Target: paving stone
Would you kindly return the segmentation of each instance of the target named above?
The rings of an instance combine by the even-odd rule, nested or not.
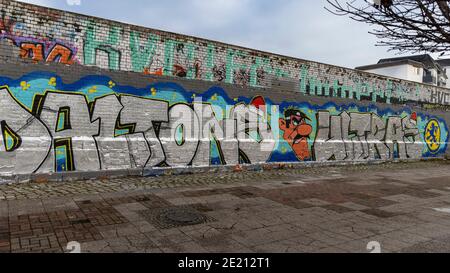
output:
[[[312,198],[308,199],[302,199],[301,201],[305,203],[310,204],[314,206],[325,206],[330,204],[329,202],[315,198]]]
[[[450,180],[443,177],[450,171],[450,165],[442,163],[419,162],[407,164],[390,164],[360,168],[349,166],[302,170],[298,169],[269,171],[260,173],[200,174],[159,178],[133,178],[37,184],[0,185],[0,197],[7,201],[0,201],[0,252],[64,252],[69,241],[76,241],[81,244],[82,252],[122,252],[145,253],[174,252],[318,252],[326,253],[345,252],[368,252],[367,245],[371,240],[380,241],[383,252],[438,252],[447,250],[450,243],[450,214],[433,208],[450,208]],[[217,221],[196,225],[163,229],[150,223],[141,212],[169,209],[176,204],[189,204],[190,208]],[[424,170],[436,174],[428,180]],[[386,171],[392,171],[392,176],[387,176]]]
[[[343,203],[338,204],[343,207],[348,208],[352,210],[362,210],[369,209],[369,207],[359,204],[357,204],[353,202],[347,202]]]
[[[421,242],[419,242],[411,246],[403,248],[398,252],[409,253],[409,252],[416,253],[449,253],[450,251],[450,236],[441,236],[443,237],[438,237],[432,240],[425,241]]]

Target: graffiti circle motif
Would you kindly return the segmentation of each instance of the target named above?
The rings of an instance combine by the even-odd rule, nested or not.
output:
[[[441,145],[441,140],[440,142],[441,135],[441,131],[440,126],[438,121],[433,119],[434,120],[430,120],[426,127],[425,132],[425,139],[428,148],[431,153],[436,153],[438,152]]]

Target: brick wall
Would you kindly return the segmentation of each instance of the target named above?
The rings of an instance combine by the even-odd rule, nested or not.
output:
[[[255,87],[271,87],[275,86],[293,91],[312,95],[351,98],[362,100],[383,101],[389,103],[412,101],[446,104],[450,104],[450,92],[446,89],[383,77],[350,69],[282,56],[221,43],[102,19],[5,0],[1,0],[2,8],[1,37],[6,38],[16,45],[23,58],[30,58],[36,61],[61,62],[68,64],[78,63],[84,65],[92,65],[113,70],[132,71],[141,73],[200,79],[208,81],[223,82]]]
[[[0,117],[1,124],[0,145],[0,174],[5,176],[34,174],[103,172],[110,173],[119,170],[153,171],[157,169],[222,166],[234,166],[240,164],[296,163],[309,162],[415,159],[441,157],[447,153],[449,90],[432,86],[394,79],[334,66],[277,55],[206,40],[5,0],[0,0],[2,15],[0,23]]]

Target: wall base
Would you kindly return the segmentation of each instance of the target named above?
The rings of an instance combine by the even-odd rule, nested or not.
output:
[[[392,160],[388,161],[384,160],[356,161],[337,161],[315,162],[297,162],[275,163],[253,164],[249,165],[223,166],[187,167],[172,168],[174,167],[136,169],[101,171],[79,172],[76,171],[72,172],[51,173],[42,174],[0,175],[0,184],[29,183],[65,182],[89,180],[93,180],[112,179],[128,177],[155,177],[173,175],[185,175],[201,173],[212,173],[235,172],[252,171],[261,172],[269,170],[294,169],[307,168],[330,167],[356,165],[369,165],[389,163],[408,163],[426,161],[448,161],[447,157],[441,157],[437,158],[414,159],[400,160]]]

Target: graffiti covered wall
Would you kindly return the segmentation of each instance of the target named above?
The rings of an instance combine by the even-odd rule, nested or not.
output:
[[[109,77],[93,75],[84,77],[72,83],[66,83],[56,74],[44,72],[33,72],[16,79],[0,77],[0,119],[2,131],[0,145],[0,173],[44,173],[74,171],[88,171],[145,168],[253,164],[267,163],[340,160],[355,161],[367,160],[416,159],[441,156],[445,153],[449,134],[446,122],[442,117],[412,111],[406,108],[398,110],[381,109],[373,104],[369,106],[359,106],[353,103],[339,104],[332,102],[316,105],[305,102],[285,101],[275,104],[270,98],[259,95],[232,97],[221,87],[215,86],[205,90],[186,90],[181,84],[155,81],[142,88],[120,85]]]
[[[0,40],[8,43],[15,47],[15,52],[11,55],[36,62],[56,62],[70,65],[77,64],[121,71],[131,71],[139,73],[235,84],[254,87],[277,87],[284,86],[287,90],[313,96],[337,97],[376,102],[400,103],[409,101],[450,105],[450,91],[442,88],[389,78],[345,68],[267,53],[203,39],[135,26],[87,16],[34,6],[9,0],[0,0],[1,7],[0,32]]]
[[[448,154],[447,145],[449,137],[447,105],[449,90],[367,74],[348,69],[274,55],[204,40],[126,25],[90,17],[41,8],[6,0],[0,0],[2,5],[0,27],[0,176],[126,170],[152,170],[158,167],[176,168],[260,164],[343,161],[351,163],[357,161],[437,158]]]

